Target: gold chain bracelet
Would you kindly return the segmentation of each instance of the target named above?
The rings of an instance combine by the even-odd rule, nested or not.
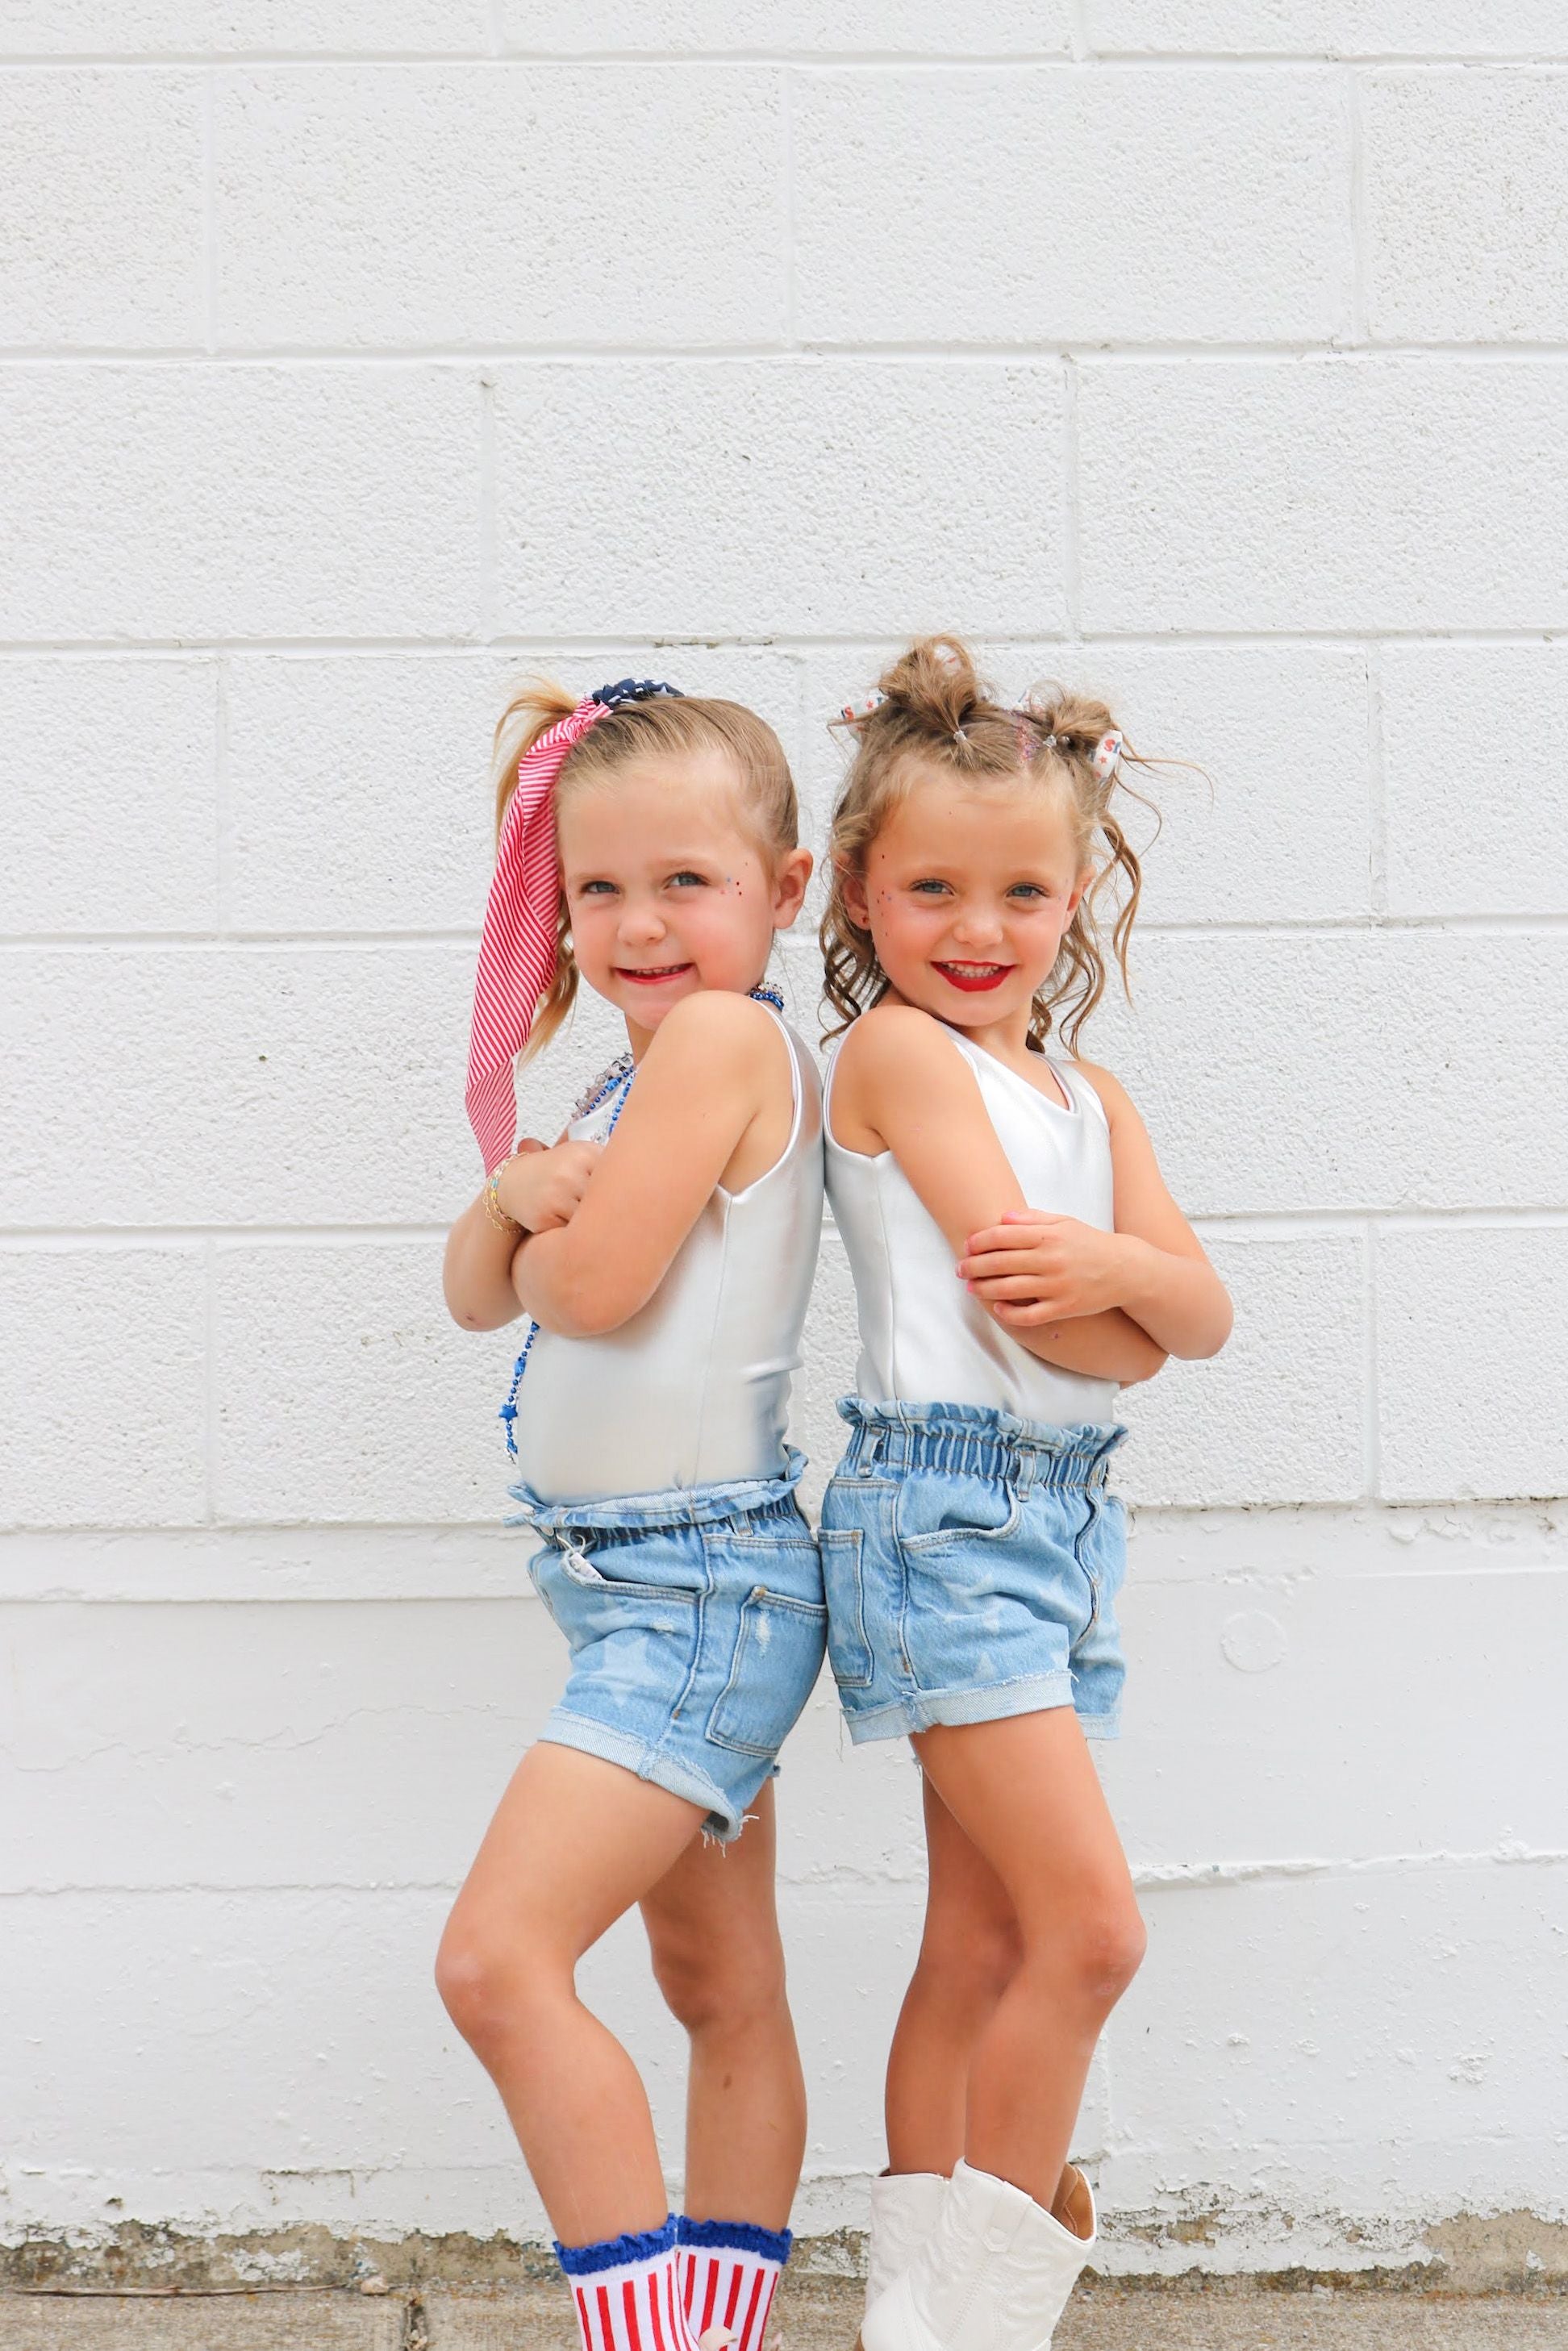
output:
[[[499,1205],[498,1187],[501,1176],[510,1162],[508,1158],[487,1179],[482,1191],[486,1217],[496,1229],[505,1235],[509,1236],[520,1233],[524,1228],[520,1221],[510,1217]]]

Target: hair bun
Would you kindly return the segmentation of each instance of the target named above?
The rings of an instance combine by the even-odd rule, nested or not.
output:
[[[955,638],[931,637],[920,640],[883,673],[877,684],[887,709],[908,717],[921,730],[937,737],[953,736],[989,699],[967,648]]]

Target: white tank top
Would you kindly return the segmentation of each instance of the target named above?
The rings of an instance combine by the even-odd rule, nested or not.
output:
[[[859,1393],[872,1402],[959,1403],[1004,1410],[1049,1426],[1113,1421],[1117,1384],[1046,1364],[1002,1329],[956,1278],[954,1253],[890,1152],[870,1156],[847,1150],[831,1134],[831,1066],[825,1102],[827,1192],[855,1282],[862,1351],[857,1375]],[[1095,1089],[1070,1063],[1051,1061],[1072,1107],[1052,1101],[956,1029],[945,1031],[976,1074],[988,1115],[1030,1206],[1105,1229],[1113,1228],[1113,1192],[1109,1127]]]
[[[520,1477],[544,1499],[555,1502],[628,1496],[777,1476],[784,1468],[787,1405],[820,1244],[823,1191],[820,1081],[810,1052],[789,1026],[768,1008],[790,1051],[794,1112],[789,1139],[774,1166],[738,1193],[716,1186],[650,1301],[615,1332],[571,1339],[538,1330],[518,1395],[515,1429]],[[613,1113],[613,1100],[570,1124],[570,1138],[603,1142]]]

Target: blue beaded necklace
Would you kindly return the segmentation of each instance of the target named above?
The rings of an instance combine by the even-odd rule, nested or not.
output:
[[[570,1123],[587,1117],[620,1090],[603,1140],[609,1143],[629,1095],[636,1068],[630,1051],[621,1055],[605,1069],[573,1107]],[[497,1416],[504,1425],[508,1457],[517,1458],[514,1425],[517,1416],[517,1397],[540,1325],[531,1318],[521,1349],[515,1362],[507,1398]],[[781,1015],[785,1008],[779,991],[767,983],[747,991],[751,998],[766,1003]]]

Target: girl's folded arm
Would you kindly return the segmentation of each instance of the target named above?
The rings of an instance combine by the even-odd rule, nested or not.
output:
[[[1076,1065],[1094,1087],[1105,1108],[1111,1133],[1117,1234],[1129,1239],[1121,1294],[1125,1312],[1167,1353],[1188,1359],[1212,1357],[1226,1344],[1234,1320],[1229,1297],[1192,1228],[1166,1186],[1147,1129],[1124,1087],[1106,1069],[1082,1061]]]
[[[931,1017],[911,1007],[886,1005],[857,1019],[841,1049],[833,1090],[834,1124],[842,1140],[845,1113],[862,1128],[868,1147],[891,1149],[911,1186],[945,1235],[957,1265],[974,1231],[1026,1205],[1022,1189],[988,1114],[976,1076]],[[1116,1308],[1050,1324],[1021,1329],[1001,1322],[1021,1346],[1058,1368],[1127,1384],[1148,1378],[1163,1365],[1166,1353],[1140,1323]]]
[[[444,1301],[452,1319],[466,1329],[480,1332],[497,1329],[517,1319],[523,1310],[513,1285],[512,1264],[518,1236],[516,1228],[508,1228],[504,1214],[497,1218],[486,1202],[486,1186],[450,1228],[444,1257],[443,1281]],[[545,1147],[533,1138],[523,1138],[513,1156],[540,1154]]]
[[[548,1330],[570,1338],[601,1334],[619,1328],[650,1301],[777,1080],[777,1066],[766,1053],[762,1027],[778,1035],[767,1013],[747,998],[709,989],[678,1002],[661,1023],[631,1085],[624,1108],[570,1224],[525,1238],[513,1261],[512,1279],[519,1302]]]

